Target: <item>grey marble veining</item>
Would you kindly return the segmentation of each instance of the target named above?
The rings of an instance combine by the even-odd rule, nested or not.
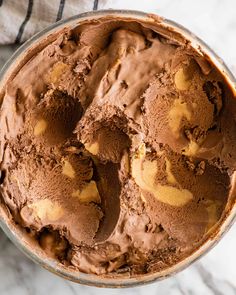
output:
[[[166,280],[142,287],[122,290],[111,290],[82,286],[64,280],[50,273],[31,261],[12,244],[0,229],[0,295],[42,295],[46,294],[69,295],[83,294],[88,295],[134,295],[132,294],[143,295],[147,294],[154,295],[200,295],[236,295],[236,223],[218,245],[200,260],[185,270],[173,277]],[[98,9],[109,8],[124,8],[144,10],[149,12],[158,13],[174,20],[184,25],[201,37],[223,58],[234,73],[236,74],[236,0],[200,0],[196,1],[182,0],[99,0]],[[3,64],[12,54],[16,48],[13,46],[4,46],[0,48],[0,69]]]

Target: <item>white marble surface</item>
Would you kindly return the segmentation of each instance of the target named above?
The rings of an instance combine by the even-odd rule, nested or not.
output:
[[[64,280],[48,272],[32,262],[21,253],[7,238],[4,233],[0,231],[0,295],[40,295],[47,294],[68,295],[83,294],[87,295],[126,294],[140,294],[177,295],[181,294],[204,295],[236,295],[236,223],[219,244],[202,259],[174,277],[147,286],[124,290],[112,290],[100,289],[78,285]],[[207,42],[226,62],[236,75],[236,1],[234,0],[158,0],[109,0],[105,1],[99,0],[98,9],[109,8],[122,8],[142,10],[159,14],[172,19],[186,26]],[[0,47],[0,67],[7,58],[11,55],[15,48],[9,46],[5,47]]]

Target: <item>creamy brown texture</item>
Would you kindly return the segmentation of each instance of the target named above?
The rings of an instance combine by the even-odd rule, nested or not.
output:
[[[128,273],[132,275],[158,271],[173,265],[189,255],[210,235],[210,230],[224,215],[224,209],[230,196],[231,177],[236,167],[236,100],[222,75],[212,64],[199,54],[184,40],[178,43],[173,32],[168,38],[168,31],[163,30],[165,37],[154,31],[154,23],[150,29],[147,24],[130,20],[108,18],[98,21],[90,22],[59,34],[55,40],[32,56],[6,85],[0,113],[0,136],[1,186],[2,202],[9,210],[13,222],[18,224],[26,234],[36,240],[45,253],[67,266],[89,273],[101,274],[114,273]]]

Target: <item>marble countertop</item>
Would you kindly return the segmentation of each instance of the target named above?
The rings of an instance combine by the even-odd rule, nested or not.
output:
[[[236,223],[217,246],[201,259],[185,270],[173,277],[147,286],[129,289],[118,290],[100,289],[78,285],[62,279],[50,273],[32,262],[11,243],[2,231],[0,231],[0,295],[39,295],[46,294],[69,295],[82,294],[86,295],[129,294],[141,294],[176,295],[193,294],[210,295],[214,294],[219,295],[236,295]],[[201,0],[195,1],[181,0],[99,0],[97,9],[114,8],[133,9],[156,13],[176,21],[187,27],[208,43],[224,60],[232,71],[236,74],[236,0]],[[0,69],[16,48],[16,46],[2,46],[0,49]]]

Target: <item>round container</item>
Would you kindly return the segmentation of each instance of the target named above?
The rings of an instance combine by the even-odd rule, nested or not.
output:
[[[87,274],[67,268],[53,260],[46,257],[42,250],[38,249],[34,251],[30,250],[28,237],[22,236],[21,230],[17,226],[10,223],[7,210],[2,206],[0,206],[0,225],[11,241],[31,259],[48,270],[66,279],[83,284],[100,287],[113,287],[117,288],[128,287],[132,287],[149,283],[160,280],[173,275],[182,270],[198,259],[206,253],[219,241],[222,236],[230,227],[236,217],[236,200],[229,200],[225,212],[225,216],[210,238],[209,238],[192,254],[183,260],[173,266],[159,272],[139,275],[131,277],[127,276],[105,277],[91,274]],[[16,72],[22,66],[20,62],[27,53],[31,52],[33,57],[34,52],[33,48],[37,46],[38,42],[46,37],[53,38],[54,33],[65,27],[74,27],[85,21],[92,19],[99,19],[106,16],[121,17],[125,19],[141,20],[150,23],[152,26],[160,24],[169,30],[173,30],[186,39],[190,41],[192,46],[200,53],[209,58],[214,65],[222,72],[229,85],[236,94],[236,80],[230,71],[221,59],[201,40],[192,33],[180,25],[172,21],[138,11],[116,10],[102,10],[100,11],[90,12],[77,15],[65,20],[55,23],[34,36],[22,45],[8,61],[3,68],[0,74],[0,103],[1,101],[1,92],[3,89],[5,81]],[[236,186],[234,183],[232,190],[235,196],[236,190]],[[236,173],[234,173],[234,182],[236,182]]]

